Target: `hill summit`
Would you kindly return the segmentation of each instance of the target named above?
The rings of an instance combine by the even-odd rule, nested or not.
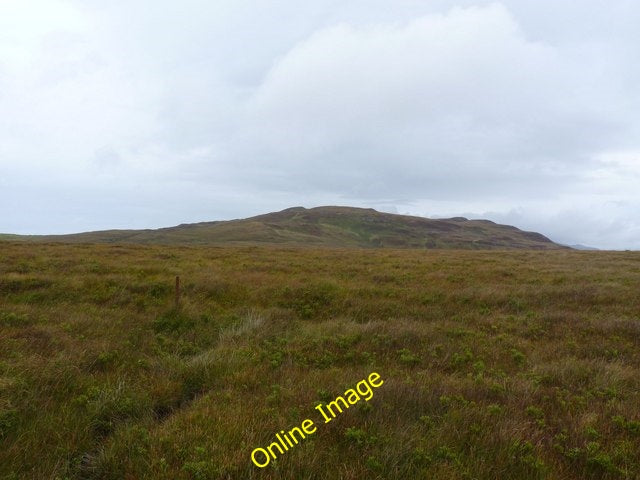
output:
[[[469,220],[463,217],[444,219],[435,219],[379,212],[373,209],[335,206],[324,206],[315,208],[293,207],[280,211],[237,220],[205,222],[151,230],[111,230],[64,235],[19,237],[29,240],[81,243],[204,244],[269,244],[371,248],[449,248],[472,249],[556,249],[567,248],[553,242],[542,234],[524,231],[512,226],[497,224],[488,220]]]

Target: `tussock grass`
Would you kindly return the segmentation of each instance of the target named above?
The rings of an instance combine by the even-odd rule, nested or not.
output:
[[[11,479],[268,479],[272,478],[339,479],[384,478],[483,479],[508,478],[616,479],[640,477],[640,255],[631,252],[358,250],[263,247],[172,247],[121,245],[1,244],[0,260],[0,477]],[[250,452],[271,442],[276,432],[299,424],[312,417],[319,430],[262,470],[251,464]],[[325,426],[313,406],[332,400],[374,370],[385,380],[369,402],[360,401]],[[173,304],[173,278],[177,274],[183,281],[182,304],[177,310]]]

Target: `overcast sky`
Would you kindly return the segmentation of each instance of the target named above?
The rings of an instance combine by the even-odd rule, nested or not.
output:
[[[637,0],[506,0],[501,2],[438,0],[316,0],[312,2],[244,0],[0,0],[0,233],[63,233],[112,228],[152,228],[188,222],[239,218],[295,206],[348,205],[431,217],[458,216],[485,218],[546,234],[555,241],[615,249],[640,248],[640,4]]]

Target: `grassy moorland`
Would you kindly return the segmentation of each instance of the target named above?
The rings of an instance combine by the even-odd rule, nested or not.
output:
[[[640,477],[640,254],[631,252],[384,250],[315,249],[264,247],[183,247],[34,244],[0,243],[0,479],[374,479],[378,478],[481,479],[634,479]],[[309,417],[317,423],[317,431],[263,469],[252,464],[251,450],[271,444],[275,433],[296,426]],[[384,381],[369,402],[360,401],[325,425],[313,407],[332,400],[375,370]],[[184,287],[180,310],[173,307],[173,281],[180,274]]]

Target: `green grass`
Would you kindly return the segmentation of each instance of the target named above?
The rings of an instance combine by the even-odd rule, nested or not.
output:
[[[632,479],[640,476],[640,254],[632,252],[363,250],[259,247],[183,247],[1,243],[0,260],[0,479],[274,479],[278,478],[335,479],[388,478],[476,479]],[[251,464],[251,450],[268,445],[276,432],[296,426],[308,417],[315,421],[319,430],[262,470]],[[368,402],[358,402],[325,425],[313,407],[331,401],[374,371],[385,381]],[[174,276],[181,275],[183,293],[180,309],[173,307]]]

